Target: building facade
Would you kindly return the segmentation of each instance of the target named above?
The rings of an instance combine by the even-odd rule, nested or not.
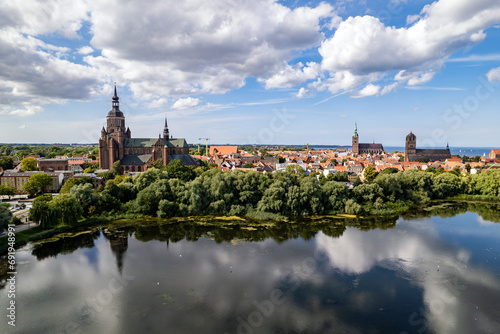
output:
[[[99,140],[99,163],[101,169],[111,169],[113,165],[116,161],[120,161],[124,171],[139,172],[145,171],[150,163],[159,159],[164,167],[172,160],[179,160],[185,165],[199,165],[189,154],[189,148],[185,139],[181,138],[174,138],[170,135],[166,118],[162,137],[160,134],[158,138],[132,138],[130,129],[125,126],[125,118],[122,112],[119,108],[119,101],[115,85],[114,95],[112,99],[112,109],[108,112],[106,129],[103,127],[101,131],[101,137]]]
[[[64,177],[62,173],[49,172],[37,171],[10,171],[8,172],[3,172],[0,176],[0,185],[7,186],[15,189],[16,194],[22,194],[24,185],[28,182],[31,176],[35,174],[45,174],[49,175],[52,179],[52,184],[46,187],[45,191],[53,193],[58,192],[62,184]]]
[[[357,154],[382,154],[384,153],[384,149],[382,144],[380,143],[371,143],[373,144],[365,143],[359,143],[359,136],[357,130],[357,124],[355,124],[355,128],[354,133],[352,137],[352,153]]]
[[[446,149],[416,149],[416,136],[411,132],[406,136],[405,147],[405,162],[412,162],[429,159],[429,161],[444,161],[447,159],[451,158],[451,155],[448,144]]]

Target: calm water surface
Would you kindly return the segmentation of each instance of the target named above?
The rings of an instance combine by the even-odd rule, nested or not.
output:
[[[341,223],[299,224],[243,228],[229,226],[218,228],[184,223],[157,226],[102,228],[77,236],[24,248],[17,253],[16,310],[16,328],[8,326],[3,319],[0,324],[0,333],[500,333],[500,225],[469,211],[447,218],[401,218],[394,222],[345,224]],[[7,292],[3,280],[0,301],[4,320],[6,314]]]

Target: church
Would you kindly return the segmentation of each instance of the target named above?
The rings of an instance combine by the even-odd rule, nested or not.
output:
[[[357,154],[382,154],[384,153],[384,149],[382,144],[380,143],[372,143],[374,144],[366,143],[359,143],[359,138],[357,130],[357,124],[356,122],[354,133],[352,137],[352,153]]]
[[[416,136],[411,132],[406,136],[405,147],[405,162],[412,162],[429,159],[429,161],[444,161],[447,159],[451,158],[451,155],[448,144],[446,149],[416,149]]]
[[[101,137],[99,140],[99,163],[101,169],[111,169],[114,162],[121,161],[121,166],[125,172],[141,172],[146,171],[150,163],[159,159],[164,167],[172,160],[179,160],[185,165],[197,166],[198,162],[189,155],[189,148],[185,139],[181,138],[174,138],[170,135],[166,118],[162,135],[157,138],[132,138],[130,129],[125,126],[125,117],[119,107],[119,100],[115,86],[112,101],[112,109],[108,112],[106,129],[103,127],[101,131]]]

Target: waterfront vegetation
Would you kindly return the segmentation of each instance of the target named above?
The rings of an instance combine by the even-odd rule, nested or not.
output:
[[[161,169],[152,169],[132,177],[122,175],[119,166],[114,167],[105,186],[95,191],[89,183],[74,184],[65,188],[64,193],[54,198],[43,196],[35,198],[30,214],[33,221],[41,222],[43,229],[61,224],[74,225],[82,218],[123,216],[128,214],[164,218],[203,215],[228,215],[264,219],[283,219],[296,216],[326,215],[343,213],[354,215],[396,215],[405,212],[413,206],[428,204],[432,201],[460,196],[464,199],[479,199],[498,200],[500,193],[500,170],[473,175],[462,175],[451,172],[426,172],[415,170],[400,172],[389,171],[380,173],[367,182],[358,182],[351,191],[346,184],[328,178],[281,172],[266,174],[251,171],[227,173],[216,169],[197,168],[193,170],[176,161]]]
[[[473,205],[473,202],[491,203],[492,208],[482,209],[494,221],[500,221],[495,213],[500,193],[500,170],[473,175],[450,172],[412,170],[403,172],[388,170],[377,175],[370,175],[372,181],[356,182],[352,190],[344,183],[335,181],[332,177],[326,178],[321,175],[306,176],[298,173],[284,172],[265,174],[252,171],[223,172],[217,169],[198,168],[192,169],[175,161],[160,169],[151,169],[133,177],[125,176],[117,164],[106,175],[107,183],[96,190],[85,178],[75,182],[67,181],[59,196],[40,195],[36,198],[30,211],[30,220],[40,223],[40,227],[16,234],[18,246],[30,241],[42,239],[74,227],[126,218],[131,219],[148,217],[163,218],[179,217],[185,219],[207,215],[239,217],[245,221],[296,221],[310,217],[333,217],[337,218],[354,217],[394,219],[409,212],[424,212],[437,201],[448,199]]]

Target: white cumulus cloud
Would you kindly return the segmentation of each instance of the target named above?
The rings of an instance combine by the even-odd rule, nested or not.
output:
[[[500,82],[500,67],[492,69],[486,74],[488,81],[493,82]]]
[[[334,94],[344,87],[352,87],[354,83],[359,81],[358,87],[376,80],[402,72],[407,75],[398,77],[401,84],[418,85],[429,81],[451,54],[459,50],[479,42],[485,38],[484,30],[491,26],[500,22],[500,3],[496,0],[461,1],[451,0],[440,0],[424,7],[419,16],[412,16],[408,18],[409,27],[398,28],[384,25],[377,17],[367,16],[350,17],[341,23],[333,36],[323,41],[319,51],[322,57],[322,69],[329,72],[333,80],[324,83]],[[343,79],[339,79],[338,73],[342,73]]]
[[[195,107],[200,103],[200,100],[198,98],[194,98],[188,97],[186,98],[182,98],[178,100],[172,105],[172,109],[181,109],[179,110]]]

